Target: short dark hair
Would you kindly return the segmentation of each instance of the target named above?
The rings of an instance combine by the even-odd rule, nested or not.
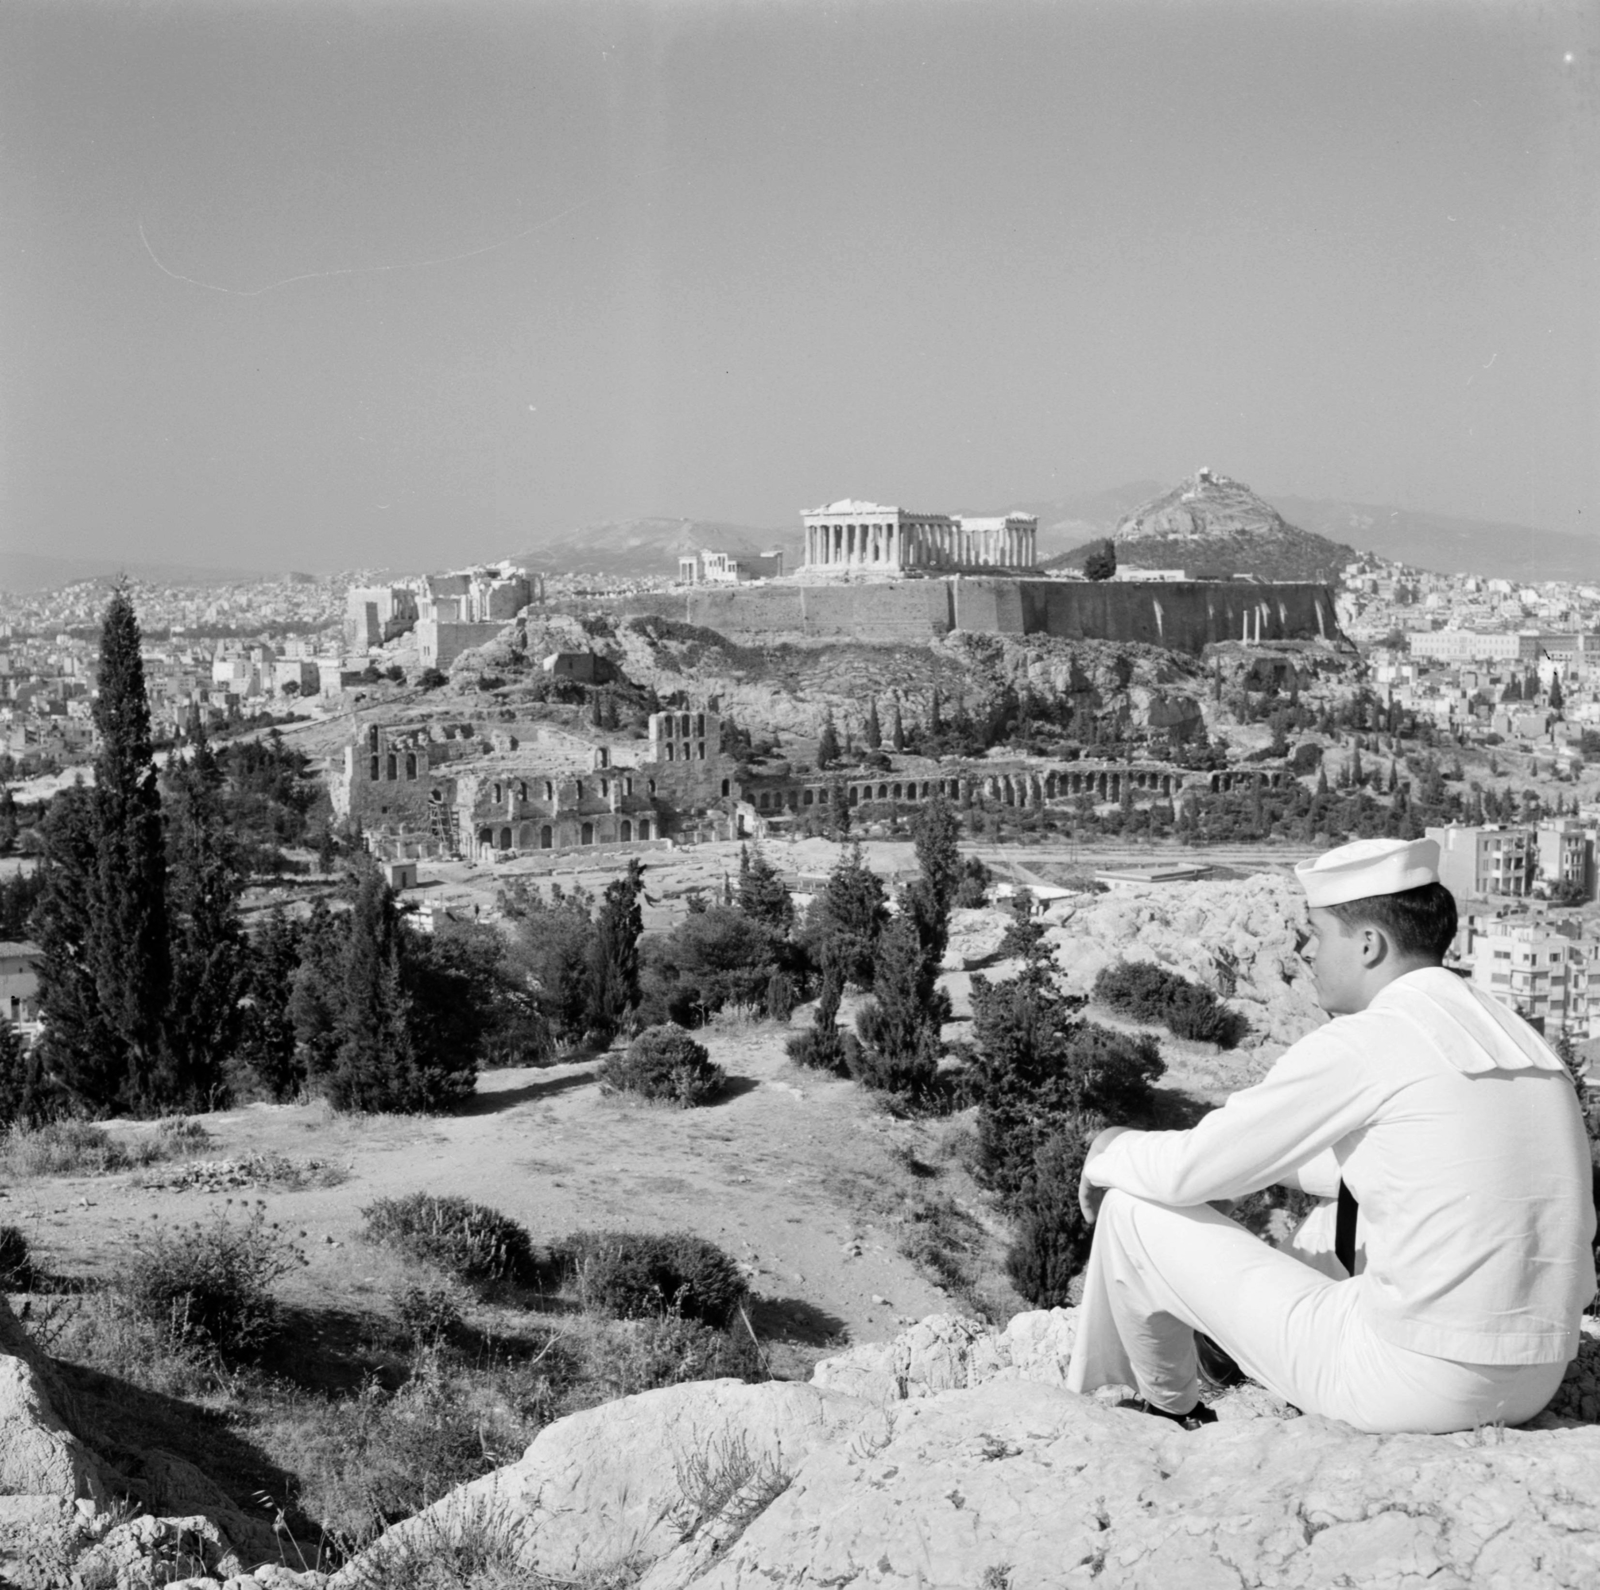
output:
[[[1442,961],[1457,931],[1458,916],[1454,898],[1444,885],[1434,882],[1406,890],[1361,898],[1324,908],[1348,929],[1372,924],[1383,931],[1399,954]]]

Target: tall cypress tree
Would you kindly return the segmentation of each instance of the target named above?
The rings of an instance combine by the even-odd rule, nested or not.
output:
[[[416,1061],[408,1020],[409,1011],[400,962],[400,927],[393,896],[376,865],[369,861],[362,869],[346,927],[336,1019],[339,1044],[327,1090],[330,1101],[340,1110],[403,1111],[416,1108]]]
[[[591,1029],[607,1042],[617,1032],[629,1012],[638,1006],[640,961],[638,947],[642,931],[643,864],[633,858],[624,875],[607,885],[596,920],[596,933],[591,953],[588,1017]]]
[[[223,773],[201,730],[188,765],[174,766],[169,775],[166,801],[172,967],[172,1001],[167,1017],[168,1074],[162,1102],[189,1108],[209,1108],[222,1098],[225,1064],[240,1040],[247,950],[238,907],[244,879],[241,858],[222,804]]]
[[[875,697],[869,700],[869,706],[863,733],[864,742],[869,749],[880,750],[882,743],[882,731]]]
[[[81,1102],[97,1110],[154,1108],[161,1103],[165,1019],[171,985],[162,824],[137,620],[127,591],[118,586],[104,616],[94,721],[99,740],[93,790],[74,797],[47,839],[50,878],[45,905],[41,1003],[47,1031],[47,1061],[56,1080]]]

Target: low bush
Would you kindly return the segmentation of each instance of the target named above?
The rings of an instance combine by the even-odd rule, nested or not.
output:
[[[608,1055],[599,1069],[600,1087],[604,1093],[624,1092],[648,1100],[669,1102],[685,1108],[706,1104],[721,1094],[727,1082],[723,1069],[711,1063],[707,1050],[679,1026],[666,1023],[646,1029],[623,1054]]]
[[[1104,968],[1095,980],[1093,997],[1134,1020],[1160,1022],[1178,1037],[1215,1043],[1227,1049],[1236,1045],[1245,1032],[1245,1023],[1237,1013],[1222,1005],[1214,991],[1151,963],[1136,961]]]
[[[632,1232],[585,1231],[573,1234],[561,1247],[563,1260],[585,1308],[627,1319],[670,1315],[720,1328],[726,1328],[747,1295],[747,1282],[732,1258],[708,1241],[688,1233],[651,1234]]]
[[[363,1209],[365,1239],[377,1245],[391,1247],[416,1260],[430,1264],[463,1281],[480,1286],[507,1282],[533,1284],[542,1279],[542,1270],[526,1227],[498,1211],[458,1196],[418,1192],[398,1198],[381,1198]]]
[[[39,1277],[26,1236],[16,1225],[0,1225],[0,1292],[28,1292],[33,1290]]]
[[[785,1039],[785,1049],[789,1060],[802,1068],[827,1072],[839,1076],[848,1076],[859,1063],[859,1044],[854,1035],[841,1028],[821,1028],[814,1026]]]
[[[269,1224],[259,1203],[244,1220],[231,1219],[220,1210],[209,1219],[176,1228],[158,1228],[139,1237],[116,1275],[115,1288],[131,1309],[167,1333],[176,1343],[213,1350],[225,1358],[249,1357],[269,1339],[277,1323],[278,1309],[272,1285],[304,1260],[275,1223]]]

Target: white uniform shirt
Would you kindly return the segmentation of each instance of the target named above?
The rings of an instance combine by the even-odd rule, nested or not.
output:
[[[1087,1172],[1092,1183],[1172,1206],[1190,1206],[1283,1183],[1333,1197],[1342,1178],[1360,1203],[1366,1266],[1354,1280],[1370,1328],[1399,1347],[1461,1362],[1508,1365],[1566,1361],[1576,1352],[1579,1316],[1596,1291],[1592,1246],[1595,1230],[1590,1153],[1574,1090],[1559,1060],[1526,1023],[1450,972],[1428,967],[1395,980],[1361,1013],[1340,1017],[1293,1045],[1259,1084],[1237,1093],[1188,1132],[1126,1132],[1107,1145]]]

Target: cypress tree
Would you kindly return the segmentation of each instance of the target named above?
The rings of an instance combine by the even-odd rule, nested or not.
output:
[[[346,927],[337,993],[336,1031],[338,1045],[328,1086],[328,1097],[337,1109],[376,1111],[415,1109],[416,1105],[416,1063],[408,1022],[408,1003],[402,979],[399,942],[401,930],[393,896],[376,865],[369,861],[361,868],[355,898]]]
[[[240,1055],[272,1097],[279,1101],[293,1098],[307,1081],[304,1062],[297,1052],[297,1036],[291,1005],[300,958],[299,935],[281,906],[276,906],[252,944],[246,964],[248,1004],[245,1008]]]
[[[212,1107],[222,1094],[225,1064],[236,1049],[241,1031],[247,950],[238,907],[244,879],[240,854],[222,803],[223,773],[202,732],[188,766],[176,767],[169,776],[166,837],[172,965],[172,999],[166,1022],[169,1071],[162,1102],[192,1109]]]
[[[819,770],[826,770],[838,762],[840,755],[839,739],[830,708],[826,713],[817,749],[816,766]]]
[[[14,847],[17,839],[18,829],[14,796],[9,786],[0,787],[0,854],[8,854]]]
[[[857,1031],[862,1047],[848,1057],[851,1071],[860,1081],[875,1089],[920,1099],[933,1092],[938,1072],[940,1011],[930,1010],[924,988],[926,963],[916,925],[903,914],[886,925],[878,944],[872,998],[864,1004],[857,1018]]]
[[[893,750],[902,751],[905,747],[905,734],[900,703],[897,699],[894,705],[891,732],[891,745]]]
[[[870,699],[863,735],[864,742],[869,749],[876,750],[882,748],[882,731],[875,697]]]
[[[117,587],[104,615],[94,721],[98,737],[94,787],[69,801],[46,844],[51,853],[42,938],[41,1003],[47,1034],[46,1064],[60,1084],[81,1103],[98,1111],[159,1108],[166,1064],[164,1026],[171,984],[163,834],[137,619],[125,588]]]
[[[624,875],[607,885],[596,920],[596,931],[590,959],[588,1020],[591,1030],[607,1043],[639,1002],[639,940],[642,934],[643,864],[632,858]]]

